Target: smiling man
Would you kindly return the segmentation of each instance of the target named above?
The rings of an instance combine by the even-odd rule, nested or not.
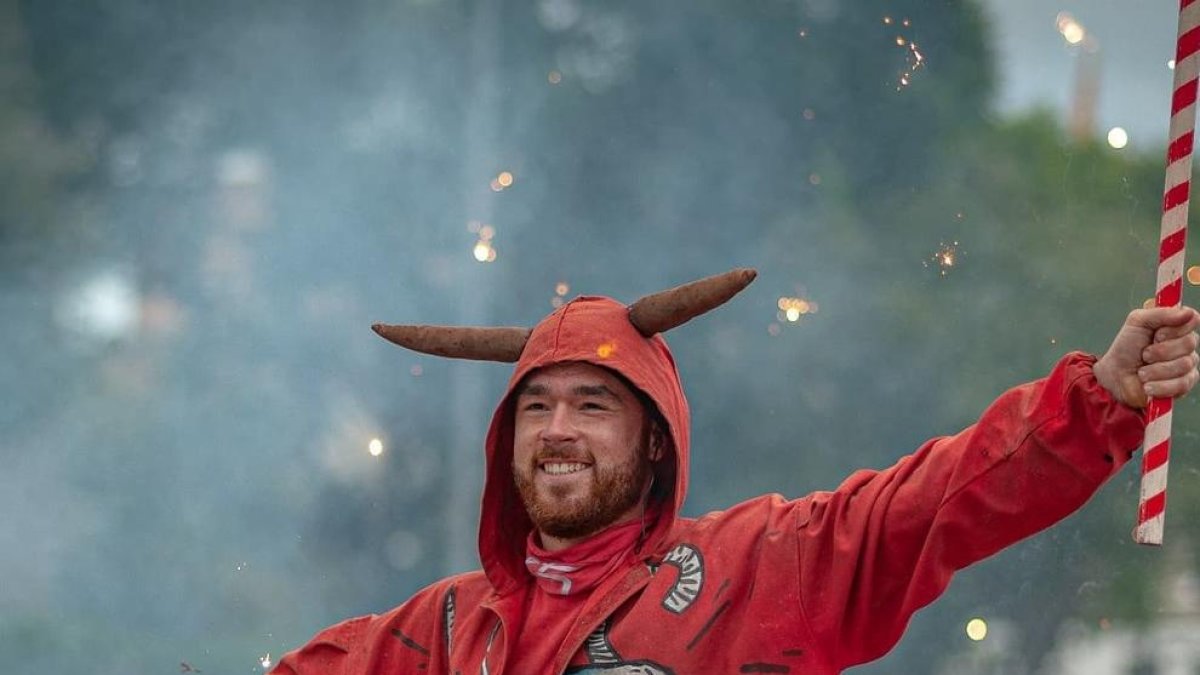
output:
[[[517,364],[484,442],[487,460],[479,537],[481,570],[437,581],[394,610],[337,624],[281,660],[275,674],[370,675],[421,673],[545,675],[563,673],[832,673],[883,656],[900,638],[911,616],[945,590],[954,572],[1056,522],[1078,508],[1129,459],[1143,439],[1146,396],[1180,397],[1196,385],[1200,315],[1190,308],[1135,310],[1102,357],[1069,353],[1043,379],[1006,391],[969,428],[953,436],[932,439],[885,471],[858,471],[835,490],[793,499],[768,494],[693,520],[678,514],[687,490],[690,416],[671,353],[660,333],[726,301],[753,279],[753,271],[738,270],[624,305],[603,297],[577,297],[531,330],[378,326],[376,331],[403,346],[445,356],[512,361]]]

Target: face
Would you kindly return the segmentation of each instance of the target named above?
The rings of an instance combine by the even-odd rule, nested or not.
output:
[[[513,472],[515,481],[531,520],[542,533],[565,539],[583,537],[636,514],[651,476],[651,459],[657,459],[659,442],[651,442],[651,426],[644,406],[632,390],[610,371],[590,364],[574,362],[541,368],[530,375],[518,390],[515,405]]]

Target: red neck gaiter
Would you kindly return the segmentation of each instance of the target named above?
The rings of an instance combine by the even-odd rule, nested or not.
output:
[[[568,596],[591,590],[626,560],[640,542],[648,519],[643,517],[613,526],[581,542],[561,551],[551,552],[541,548],[537,531],[531,532],[527,540],[526,567],[535,578],[540,589],[553,595]]]

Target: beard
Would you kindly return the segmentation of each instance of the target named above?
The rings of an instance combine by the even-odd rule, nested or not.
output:
[[[552,536],[567,539],[580,538],[594,533],[612,524],[640,501],[652,471],[645,447],[640,447],[626,463],[602,465],[591,460],[592,481],[583,495],[566,494],[557,489],[537,485],[535,480],[539,461],[545,459],[562,459],[569,462],[571,457],[561,453],[544,449],[535,456],[528,466],[513,466],[514,481],[526,510],[537,530]]]

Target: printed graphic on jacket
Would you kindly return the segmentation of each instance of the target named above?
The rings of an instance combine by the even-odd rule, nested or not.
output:
[[[651,661],[643,660],[623,661],[609,640],[608,635],[610,621],[606,620],[586,639],[586,649],[589,665],[570,667],[565,672],[569,675],[675,675],[671,669]]]

